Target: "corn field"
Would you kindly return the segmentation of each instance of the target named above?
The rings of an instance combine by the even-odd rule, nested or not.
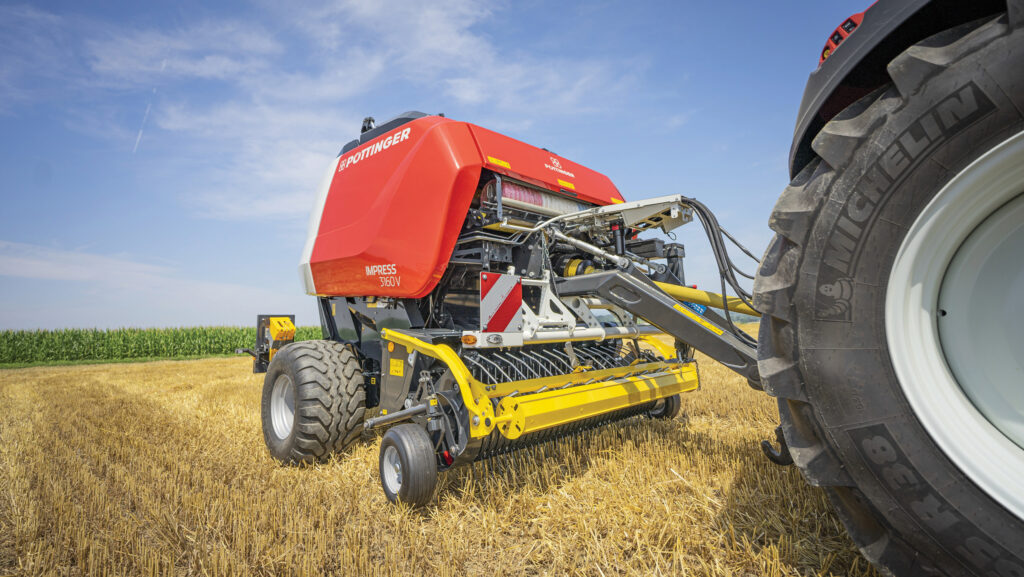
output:
[[[20,331],[8,330],[0,331],[0,365],[87,361],[110,361],[132,359],[170,359],[234,354],[237,348],[253,347],[257,330],[253,327],[192,327],[148,329],[126,328],[108,330],[96,329],[73,329]],[[295,340],[322,339],[320,327],[298,327]]]
[[[371,434],[323,466],[284,467],[269,457],[260,430],[261,375],[252,375],[250,361],[240,358],[0,370],[0,559],[0,575],[532,575],[607,577],[633,575],[753,576],[876,575],[846,535],[822,491],[808,486],[793,467],[777,467],[763,456],[757,442],[771,435],[778,420],[773,399],[751,389],[731,371],[699,354],[702,389],[683,395],[683,415],[674,422],[637,418],[442,474],[434,503],[420,510],[388,504],[379,485],[377,467],[380,437]]]

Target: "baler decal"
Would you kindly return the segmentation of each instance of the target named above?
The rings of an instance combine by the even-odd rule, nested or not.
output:
[[[397,265],[393,263],[387,264],[365,265],[366,276],[371,277],[376,276],[380,284],[379,286],[383,288],[396,288],[401,286],[401,278],[397,272]]]
[[[369,145],[354,152],[349,156],[342,159],[338,165],[337,172],[341,172],[350,165],[372,156],[379,152],[408,139],[411,132],[411,128],[406,128],[400,132],[385,138],[375,143]]]
[[[393,275],[397,274],[397,265],[393,263],[385,264],[365,265],[366,276]]]
[[[480,306],[480,324],[482,332],[504,332],[508,330],[520,330],[521,325],[522,285],[518,276],[485,272],[481,274],[480,291],[481,295]]]
[[[567,177],[571,178],[575,178],[577,176],[572,172],[568,171],[563,168],[560,161],[555,157],[551,156],[550,159],[550,164],[546,163],[544,165],[547,169],[560,174]]]

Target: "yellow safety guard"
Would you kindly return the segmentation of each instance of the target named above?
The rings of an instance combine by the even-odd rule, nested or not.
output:
[[[681,363],[677,361],[642,362],[626,366],[487,385],[475,379],[454,350],[446,344],[431,344],[394,329],[385,329],[380,332],[383,339],[439,360],[446,364],[452,373],[470,417],[470,436],[476,438],[487,436],[497,427],[504,436],[513,439],[526,433],[650,401],[697,389],[699,385],[695,363]],[[664,356],[672,356],[674,349],[655,338],[642,338]],[[496,414],[491,398],[501,398]]]

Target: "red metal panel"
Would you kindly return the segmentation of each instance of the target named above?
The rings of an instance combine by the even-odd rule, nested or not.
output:
[[[441,278],[479,181],[481,165],[479,153],[466,124],[434,116],[412,121],[353,150],[342,157],[328,194],[310,264],[317,294],[326,295],[359,296],[367,295],[412,298],[424,297]],[[375,144],[409,131],[401,141],[385,149]]]
[[[479,145],[485,167],[491,170],[594,204],[605,205],[623,201],[623,197],[608,177],[560,156],[475,125],[469,125]]]
[[[623,201],[621,195],[607,177],[546,151],[472,125],[437,116],[428,116],[411,121],[341,156],[326,197],[309,260],[309,271],[317,294],[336,296],[381,296],[401,298],[421,298],[430,292],[442,277],[478,185],[484,167],[590,203],[602,205]]]

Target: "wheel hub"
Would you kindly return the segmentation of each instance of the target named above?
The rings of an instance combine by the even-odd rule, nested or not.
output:
[[[271,394],[271,401],[270,406],[271,418],[274,434],[280,439],[284,440],[290,436],[294,423],[295,389],[291,378],[286,374],[281,374],[276,378]]]
[[[938,331],[946,362],[966,395],[991,423],[1020,447],[1024,448],[1024,311],[1024,213],[1024,195],[1020,195],[998,209],[973,231],[960,248],[947,270],[939,295]]]
[[[402,471],[401,464],[398,452],[394,446],[388,446],[384,452],[382,472],[382,476],[389,492],[396,495],[399,493],[402,483]]]

